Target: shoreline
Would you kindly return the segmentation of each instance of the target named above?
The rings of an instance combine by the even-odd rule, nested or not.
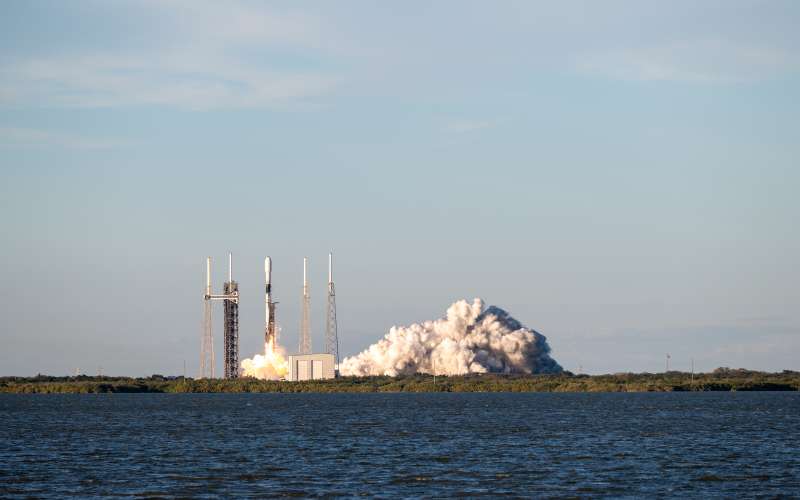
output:
[[[0,377],[0,393],[25,394],[108,393],[302,393],[459,392],[695,392],[722,391],[800,391],[800,372],[786,370],[776,373],[771,373],[743,370],[718,369],[713,372],[692,374],[683,372],[656,373],[624,373],[604,375],[575,375],[569,372],[555,375],[523,375],[477,374],[454,376],[437,375],[435,384],[431,375],[352,377],[294,382],[278,381],[264,381],[251,378],[229,379],[196,379],[155,375],[145,378],[96,376],[58,377],[40,375],[36,377]]]

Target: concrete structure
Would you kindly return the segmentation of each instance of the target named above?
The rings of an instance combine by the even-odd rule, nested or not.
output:
[[[324,353],[318,354],[298,354],[289,356],[289,381],[298,381],[314,379],[328,379],[335,378],[335,359],[334,354]]]

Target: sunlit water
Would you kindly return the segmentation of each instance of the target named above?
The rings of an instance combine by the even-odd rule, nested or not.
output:
[[[217,497],[356,495],[394,497],[497,496],[685,496],[702,498],[764,495],[800,496],[800,393],[668,393],[656,394],[232,394],[203,395],[111,394],[95,395],[0,395],[0,497],[184,496]]]

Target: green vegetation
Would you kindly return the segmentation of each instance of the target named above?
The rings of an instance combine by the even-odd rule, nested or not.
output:
[[[130,378],[98,376],[56,377],[40,375],[33,377],[0,377],[0,393],[195,393],[310,392],[322,393],[345,392],[658,392],[683,391],[800,391],[800,372],[788,371],[769,373],[737,369],[719,368],[710,373],[693,375],[682,372],[601,375],[597,376],[577,375],[567,372],[557,375],[508,375],[488,374],[444,377],[437,376],[435,385],[430,375],[418,375],[399,377],[344,377],[333,380],[293,382],[262,381],[250,378],[231,380],[213,379],[195,379],[154,375],[147,378]]]

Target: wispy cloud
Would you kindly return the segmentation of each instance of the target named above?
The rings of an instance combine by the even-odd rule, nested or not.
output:
[[[48,40],[33,51],[0,48],[0,106],[118,107],[147,105],[195,110],[257,108],[295,108],[318,104],[341,89],[352,95],[404,97],[452,95],[455,89],[465,93],[518,85],[531,72],[563,71],[596,77],[640,81],[673,81],[697,83],[721,83],[767,79],[800,69],[795,30],[784,8],[764,9],[759,25],[751,29],[744,6],[660,6],[631,1],[614,8],[583,2],[505,4],[488,8],[443,2],[427,7],[425,19],[418,19],[419,8],[413,5],[386,7],[382,3],[341,6],[332,3],[280,4],[231,0],[223,3],[206,0],[124,1],[94,3],[87,21],[90,27],[75,40],[58,38],[64,33],[41,33],[36,38]],[[109,33],[90,24],[127,11],[133,15],[106,49],[102,47]],[[479,120],[463,120],[445,128],[451,132],[471,132],[493,125]],[[449,22],[457,10],[460,22]],[[413,37],[408,31],[413,18]]]
[[[485,120],[479,120],[460,119],[456,120],[451,120],[445,124],[444,129],[449,132],[458,133],[467,133],[490,128],[494,126],[493,122]]]
[[[320,51],[324,45],[320,19],[297,13],[274,12],[252,4],[203,2],[161,2],[151,4],[166,25],[163,45],[135,47],[124,50],[84,52],[71,54],[45,55],[8,62],[0,68],[0,103],[8,105],[39,104],[48,106],[93,108],[146,105],[159,105],[194,110],[291,106],[327,93],[342,80],[341,76],[333,72],[299,68],[286,62],[281,51]]]
[[[722,40],[699,40],[644,47],[629,48],[586,53],[576,59],[575,66],[579,72],[617,79],[640,81],[670,81],[694,83],[727,83],[762,80],[784,71],[800,69],[800,60],[797,55],[774,48],[749,45]]]
[[[0,148],[49,148],[53,147],[60,148],[86,150],[109,149],[123,147],[130,145],[131,141],[117,139],[99,138],[94,138],[57,132],[28,128],[0,127]]]
[[[15,102],[31,102],[42,101],[55,106],[96,108],[137,105],[171,105],[182,109],[201,110],[224,108],[275,107],[294,101],[323,94],[338,82],[336,77],[311,73],[268,71],[248,68],[233,62],[205,65],[195,64],[177,54],[173,59],[164,56],[154,59],[139,56],[117,57],[101,55],[66,59],[37,59],[0,70],[0,76],[5,82],[0,88],[0,95]]]

